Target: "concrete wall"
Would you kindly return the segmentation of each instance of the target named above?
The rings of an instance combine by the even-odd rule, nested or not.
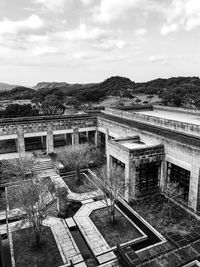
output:
[[[18,123],[12,122],[0,122],[0,136],[6,136],[10,135],[15,136],[17,133],[19,125],[21,126],[25,135],[29,134],[31,137],[33,133],[47,132],[47,131],[49,120],[37,121],[37,118],[35,121],[25,122],[22,121]],[[77,127],[81,129],[82,128],[96,127],[97,121],[98,120],[94,117],[78,117],[74,118],[54,119],[51,120],[53,132],[57,132],[57,134],[61,133],[61,131],[65,132],[72,129]]]
[[[198,109],[191,109],[181,108],[175,107],[165,106],[159,105],[155,105],[153,106],[154,110],[159,110],[168,111],[177,112],[189,114],[200,115],[200,110]]]
[[[163,137],[156,134],[151,133],[144,131],[139,130],[113,121],[102,118],[98,118],[98,129],[106,128],[110,129],[114,132],[121,136],[125,137],[139,135],[142,142],[147,143],[155,144],[156,145],[163,144],[165,149],[165,160],[162,165],[161,174],[162,174],[161,181],[161,187],[164,187],[166,183],[166,161],[171,162],[177,165],[190,171],[191,173],[190,183],[189,200],[188,205],[195,211],[199,205],[200,195],[200,181],[199,177],[200,165],[200,148],[196,147],[192,147]]]
[[[116,109],[106,108],[105,111],[102,111],[103,113],[114,116],[122,118],[140,122],[144,122],[145,124],[157,126],[161,128],[168,129],[172,130],[176,132],[185,133],[199,137],[200,133],[200,125],[187,123],[179,121],[172,120],[161,118],[156,117],[137,113],[118,110]]]

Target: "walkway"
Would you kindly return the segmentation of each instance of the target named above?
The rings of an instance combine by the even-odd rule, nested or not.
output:
[[[104,259],[104,262],[116,258],[115,254],[112,252],[110,247],[107,243],[94,224],[89,217],[92,211],[98,209],[106,207],[106,203],[105,205],[102,201],[95,201],[97,202],[92,202],[82,206],[75,215],[74,219],[78,226],[88,245],[92,251],[99,261],[102,259],[98,259],[99,256],[105,253],[110,252],[109,254],[109,259]]]
[[[67,226],[64,221],[64,220],[56,218],[50,217],[43,222],[44,227],[45,226],[50,226],[59,250],[62,257],[63,261],[64,264],[68,264],[71,259],[74,264],[77,263],[83,262],[83,259],[81,254],[75,242],[74,241],[72,236]]]

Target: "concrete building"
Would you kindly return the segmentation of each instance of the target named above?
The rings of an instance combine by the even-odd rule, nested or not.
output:
[[[124,172],[124,182],[128,186],[124,196],[127,201],[152,193],[160,187],[164,188],[169,181],[178,181],[183,193],[179,200],[182,205],[196,213],[200,212],[200,118],[198,111],[192,113],[186,110],[170,110],[160,107],[158,107],[152,111],[138,112],[129,112],[106,108],[106,109],[97,115],[57,116],[19,119],[0,120],[0,145],[1,153],[17,151],[19,157],[24,157],[26,151],[37,148],[42,149],[46,149],[48,154],[54,152],[54,147],[62,145],[71,145],[88,142],[100,147],[105,147],[105,152],[107,155],[107,163],[110,168],[115,164],[120,165]]]

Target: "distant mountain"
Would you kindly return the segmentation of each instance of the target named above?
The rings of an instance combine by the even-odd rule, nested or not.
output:
[[[17,86],[15,85],[13,85],[5,83],[0,83],[0,91],[5,91],[10,90],[15,87]]]
[[[93,83],[83,84],[71,84],[64,82],[39,82],[37,85],[33,86],[33,89],[37,90],[46,89],[60,89],[64,92],[74,90],[76,90],[89,87],[94,85]]]

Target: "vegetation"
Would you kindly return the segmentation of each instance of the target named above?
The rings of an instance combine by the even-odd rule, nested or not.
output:
[[[19,159],[15,159],[5,160],[0,161],[0,184],[7,183],[16,182],[25,180],[30,177],[32,177],[32,168],[34,164],[34,160],[31,158],[23,158]]]
[[[125,189],[124,174],[121,169],[120,167],[114,167],[109,170],[108,170],[106,166],[104,166],[97,170],[96,174],[91,177],[92,181],[103,193],[103,199],[107,206],[108,217],[109,217],[111,223],[115,224],[115,205],[118,197],[124,195]]]
[[[191,215],[186,211],[171,201],[171,219],[169,219],[169,210],[163,208],[167,200],[163,194],[159,194],[152,195],[145,198],[139,199],[136,201],[132,202],[131,207],[137,212],[144,218],[157,230],[162,234],[166,234],[172,232],[182,234],[190,234],[195,228],[199,227],[199,222]]]
[[[29,228],[17,230],[18,231],[13,232],[13,240],[14,252],[16,267],[28,267],[26,266],[33,267],[58,267],[64,265],[58,248],[52,232],[50,227],[46,227],[42,226],[41,230],[42,236],[42,246],[38,247],[33,246],[32,240],[34,239],[34,235],[33,231]]]
[[[69,146],[61,151],[60,152],[57,157],[60,162],[69,170],[75,170],[76,174],[76,178],[77,184],[78,185],[82,184],[82,179],[80,173],[80,169],[86,167],[88,167],[88,164],[92,162],[94,163],[95,161],[98,162],[99,160],[100,155],[101,157],[99,150],[87,145],[81,144],[82,145]]]
[[[25,219],[23,219],[21,223],[17,223],[16,228],[19,229],[28,222],[34,234],[35,238],[35,242],[36,246],[40,246],[41,242],[42,224],[43,221],[46,217],[45,211],[46,211],[48,205],[52,200],[52,194],[49,192],[53,192],[53,186],[51,180],[48,178],[41,179],[36,179],[21,183],[16,186],[10,188],[8,197],[9,203],[12,207],[12,202],[17,202],[21,210],[27,215]]]
[[[62,104],[66,102],[70,105],[69,97],[72,97],[73,101],[71,101],[72,105],[79,107],[81,103],[98,102],[110,95],[131,98],[136,98],[134,94],[141,93],[148,94],[149,102],[151,102],[152,96],[154,94],[158,94],[161,98],[164,105],[181,106],[192,108],[200,108],[200,79],[197,77],[178,77],[166,79],[161,79],[161,78],[146,82],[140,83],[135,83],[126,77],[113,76],[100,83],[88,84],[78,84],[56,83],[42,83],[35,87],[38,90],[24,87],[16,87],[10,90],[0,91],[0,100],[11,99],[30,99],[36,104],[45,102],[43,106],[46,106],[49,101],[49,96],[53,96],[54,99]]]
[[[31,104],[22,104],[24,105],[16,104],[11,104],[6,107],[6,108],[2,113],[1,111],[1,116],[4,117],[8,118],[21,117],[34,116],[38,116],[39,114],[39,110],[31,106]]]
[[[115,220],[115,224],[112,223],[108,220],[107,211],[104,207],[103,209],[99,209],[91,213],[90,218],[103,236],[108,244],[112,247],[117,245],[118,244],[122,244],[126,242],[131,241],[142,236],[140,233],[133,225],[122,213],[117,210],[116,211]]]

